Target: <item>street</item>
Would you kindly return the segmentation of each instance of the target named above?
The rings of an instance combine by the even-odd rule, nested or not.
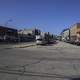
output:
[[[78,46],[62,42],[58,42],[58,43],[52,45],[46,46],[34,46],[21,48],[1,49],[0,50],[0,80],[70,80],[75,77],[80,77],[80,46]]]

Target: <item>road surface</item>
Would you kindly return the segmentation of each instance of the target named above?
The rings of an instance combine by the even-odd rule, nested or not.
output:
[[[70,80],[75,77],[80,77],[80,46],[77,46],[62,42],[58,42],[57,44],[53,44],[52,46],[35,46],[24,48],[15,48],[7,49],[9,48],[3,49],[1,49],[0,52],[0,80]]]

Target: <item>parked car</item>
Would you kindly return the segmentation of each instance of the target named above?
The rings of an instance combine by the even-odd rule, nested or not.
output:
[[[38,45],[42,45],[46,44],[46,42],[42,36],[41,35],[37,35],[36,38],[36,44]]]

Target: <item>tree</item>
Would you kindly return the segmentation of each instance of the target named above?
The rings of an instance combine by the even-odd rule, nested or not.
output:
[[[45,37],[44,38],[47,43],[50,43],[51,37],[50,33],[48,32],[49,33],[45,33]]]
[[[40,35],[41,33],[42,32],[38,29],[35,29],[33,32],[34,35]]]

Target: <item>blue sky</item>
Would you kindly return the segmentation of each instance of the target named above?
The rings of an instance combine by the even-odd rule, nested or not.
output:
[[[14,28],[18,29],[27,28],[34,28],[36,27],[42,30],[43,31],[48,31],[55,34],[59,34],[63,29],[68,27],[73,24],[77,22],[80,22],[80,0],[0,0],[0,25],[5,25],[6,23],[9,19],[12,19],[12,21],[8,22],[8,24],[7,25]]]

